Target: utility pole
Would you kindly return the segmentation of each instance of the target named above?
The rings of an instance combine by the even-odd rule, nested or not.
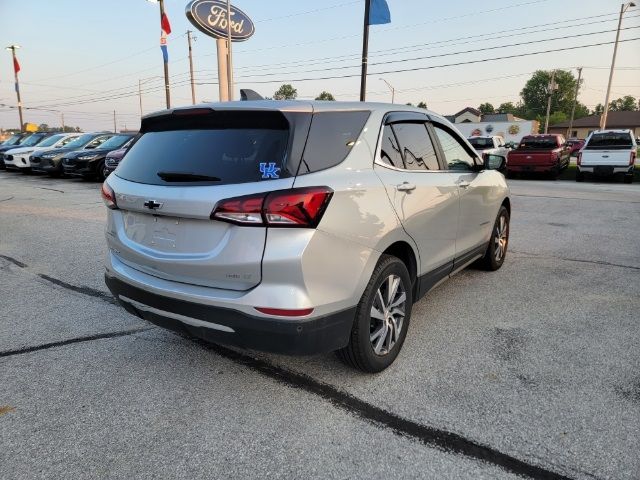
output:
[[[547,134],[548,132],[549,121],[551,104],[553,92],[557,89],[555,82],[555,70],[553,70],[550,81],[548,85],[548,98],[545,123],[544,134]]]
[[[395,95],[395,88],[387,81],[383,78],[380,78],[388,87],[391,91],[392,96],[391,97],[391,101],[392,105],[394,103]]]
[[[600,128],[602,130],[606,129],[607,118],[608,114],[610,97],[611,87],[614,72],[616,57],[621,26],[623,15],[628,8],[636,6],[634,2],[630,2],[621,5],[621,7],[615,41],[609,78],[604,108],[604,111],[601,117]]]
[[[139,90],[138,88],[139,102],[140,116],[142,119],[143,114],[142,103],[141,81],[139,78],[138,84]]]
[[[363,35],[363,45],[361,65],[361,76],[360,97],[360,101],[363,102],[366,100],[366,81],[367,77],[368,55],[368,48],[369,26],[370,4],[372,0],[365,0],[364,30]]]
[[[113,113],[113,117],[114,133],[117,133],[116,118],[116,112],[114,109]]]
[[[192,102],[195,106],[196,101],[194,79],[193,61],[192,52],[192,39],[191,35],[192,31],[187,29],[188,48],[188,52],[190,72],[190,80],[191,88]]]
[[[228,92],[228,100],[233,102],[233,67],[232,56],[231,21],[231,13],[230,0],[227,0],[227,52],[228,56],[227,65]]]
[[[568,131],[567,138],[570,138],[573,126],[575,111],[581,79],[582,67],[577,67],[578,75],[575,92],[573,104],[571,114]]]
[[[62,131],[64,134],[65,129],[64,114],[65,113],[61,112],[61,117]]]
[[[16,58],[15,50],[21,46],[13,44],[5,48],[12,52],[12,57],[14,69],[15,85],[15,89],[17,97],[18,109],[19,112],[20,130],[22,133],[24,127],[22,107],[19,85],[18,74],[19,69],[19,64]]]

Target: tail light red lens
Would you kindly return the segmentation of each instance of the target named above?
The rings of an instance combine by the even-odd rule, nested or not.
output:
[[[577,154],[577,158],[576,162],[579,167],[581,164],[582,152],[580,152]]]
[[[103,200],[105,204],[108,208],[113,210],[118,208],[116,201],[115,194],[112,188],[104,181],[101,188],[101,195]]]
[[[630,154],[629,166],[630,166],[634,165],[636,158],[637,151],[632,151]]]
[[[283,309],[263,307],[253,307],[258,311],[264,314],[271,315],[291,317],[297,317],[309,315],[313,312],[314,308],[298,309]]]
[[[248,226],[294,227],[305,228],[315,228],[319,223],[326,209],[334,191],[327,187],[304,187],[233,198],[221,201],[214,209],[210,217],[212,219]]]

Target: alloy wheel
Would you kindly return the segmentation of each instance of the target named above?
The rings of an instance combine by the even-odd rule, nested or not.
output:
[[[494,237],[494,257],[496,262],[500,262],[504,256],[506,252],[508,240],[508,224],[505,216],[501,215],[496,225],[496,229]]]
[[[370,340],[372,346],[375,354],[381,356],[387,355],[393,348],[400,337],[405,317],[407,296],[402,279],[397,275],[391,273],[382,283],[376,292],[373,303],[371,307]]]

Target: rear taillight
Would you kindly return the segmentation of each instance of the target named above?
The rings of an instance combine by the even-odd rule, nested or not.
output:
[[[262,307],[253,307],[258,311],[264,314],[277,316],[296,317],[304,316],[308,315],[312,313],[314,309],[313,308],[299,309],[285,309]]]
[[[577,157],[577,158],[576,162],[579,167],[581,165],[582,153],[582,152],[578,152]]]
[[[118,209],[117,205],[114,191],[105,181],[102,185],[101,192],[102,198],[106,206],[110,209]]]
[[[315,228],[319,223],[333,194],[333,190],[327,187],[304,187],[233,198],[220,201],[216,206],[209,218],[246,226],[296,227],[303,228]]]
[[[630,166],[634,165],[636,158],[637,151],[632,151],[630,154],[629,166]]]

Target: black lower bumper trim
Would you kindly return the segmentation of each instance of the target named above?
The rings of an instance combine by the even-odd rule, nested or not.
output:
[[[184,301],[155,294],[130,285],[112,276],[105,274],[106,285],[122,306],[129,312],[164,328],[212,342],[232,345],[240,347],[276,353],[296,355],[307,355],[334,351],[347,345],[355,316],[355,307],[329,315],[308,320],[282,320],[248,315],[236,310]],[[144,310],[122,300],[121,296],[155,309],[225,326],[234,329],[234,334],[212,328],[191,325],[167,316]]]

